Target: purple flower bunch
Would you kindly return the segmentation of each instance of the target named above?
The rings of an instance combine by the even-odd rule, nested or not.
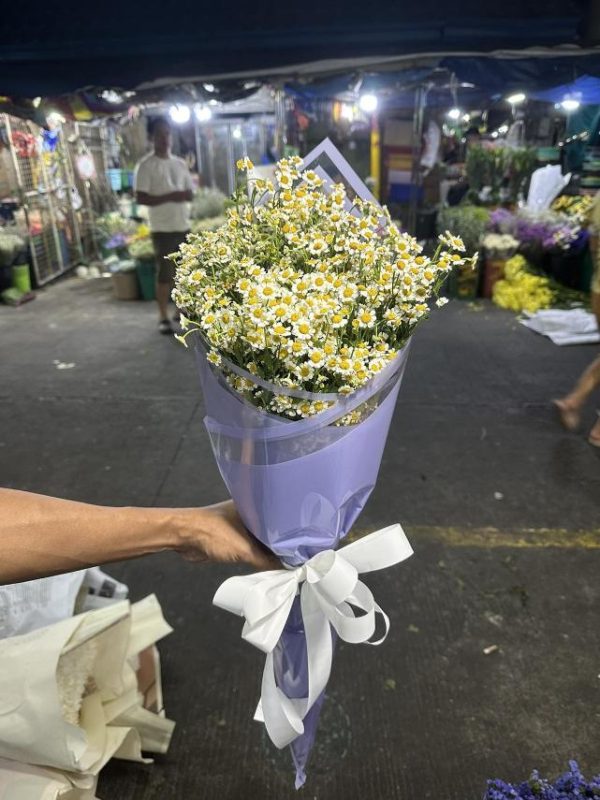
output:
[[[585,244],[588,235],[586,230],[582,229],[576,220],[570,219],[565,215],[551,212],[534,215],[525,211],[519,211],[515,213],[503,208],[498,208],[490,214],[490,229],[514,236],[525,247],[536,247],[546,250],[578,251]]]
[[[115,249],[123,247],[127,244],[128,239],[126,235],[122,233],[117,233],[112,236],[105,244],[107,249]]]
[[[487,790],[482,800],[582,800],[586,798],[600,798],[600,774],[588,781],[582,774],[576,761],[572,760],[568,762],[570,768],[553,783],[541,777],[537,770],[533,771],[528,781],[518,784],[510,784],[498,779],[488,781]]]

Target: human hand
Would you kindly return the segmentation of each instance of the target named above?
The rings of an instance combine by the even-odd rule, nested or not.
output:
[[[280,561],[246,530],[231,500],[200,509],[186,509],[186,514],[181,535],[181,544],[176,548],[186,559],[197,561],[244,562],[258,570],[282,569]]]

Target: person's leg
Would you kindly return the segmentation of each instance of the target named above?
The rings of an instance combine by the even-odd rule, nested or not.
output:
[[[183,234],[170,232],[158,232],[153,234],[153,240],[156,257],[156,296],[159,313],[159,331],[164,334],[174,333],[169,317],[168,307],[174,283],[175,266],[168,256],[176,250],[181,242]]]
[[[159,321],[164,320],[168,320],[168,307],[171,291],[171,286],[170,282],[161,282],[157,276],[156,295],[159,312]]]
[[[175,252],[179,250],[180,245],[184,243],[190,231],[179,232],[174,234],[173,245],[171,252]],[[180,323],[180,313],[178,308],[175,308],[172,319],[176,323]],[[171,292],[174,287],[176,267],[173,264],[172,269],[172,279]]]
[[[159,322],[168,318],[168,311],[169,289],[168,282],[165,286],[164,271],[164,265],[165,257],[168,252],[168,235],[163,232],[154,232],[152,235],[153,246],[155,255],[156,275],[156,297],[159,313]]]
[[[600,447],[600,412],[598,412],[598,417],[595,423],[590,432],[588,439],[589,443],[596,447]]]
[[[557,408],[560,414],[563,425],[570,430],[574,430],[579,426],[580,412],[582,407],[590,395],[600,384],[600,357],[597,357],[583,373],[570,393],[564,397],[554,401]]]

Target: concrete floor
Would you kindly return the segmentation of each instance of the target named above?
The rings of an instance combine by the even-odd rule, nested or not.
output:
[[[381,648],[340,646],[304,796],[321,800],[423,799],[478,800],[489,776],[524,779],[533,767],[555,775],[574,757],[587,772],[600,772],[600,661],[597,611],[600,595],[600,455],[579,435],[562,432],[547,401],[564,391],[598,351],[594,347],[558,348],[519,325],[513,316],[486,305],[454,303],[432,317],[417,333],[376,489],[358,525],[370,531],[397,520],[403,523],[417,553],[408,563],[367,579],[392,621],[391,635]],[[23,309],[0,308],[0,484],[105,504],[192,505],[217,501],[226,496],[202,425],[203,411],[191,355],[174,341],[158,335],[151,305],[114,301],[106,282],[70,279],[48,288]],[[259,690],[262,655],[239,639],[240,621],[210,606],[215,588],[234,568],[191,565],[170,554],[112,566],[109,571],[129,584],[133,599],[156,591],[175,633],[161,644],[166,711],[178,723],[170,753],[149,767],[114,761],[102,774],[98,795],[108,800],[238,800],[294,797],[289,757],[274,751],[251,716]],[[500,649],[487,657],[482,650],[492,644]]]

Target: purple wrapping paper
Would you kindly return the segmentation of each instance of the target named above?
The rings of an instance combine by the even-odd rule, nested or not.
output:
[[[408,354],[408,344],[378,376],[349,396],[336,396],[335,406],[316,416],[298,421],[290,421],[256,408],[230,388],[221,372],[208,363],[204,344],[195,336],[201,383],[207,412],[205,422],[219,470],[244,523],[253,534],[288,565],[298,566],[320,551],[336,548],[355,522],[375,485],[388,432]],[[298,596],[274,654],[277,686],[290,698],[308,696],[306,643]],[[314,740],[324,697],[323,693],[304,719],[304,733],[291,744],[298,788],[304,783],[306,765]],[[354,409],[363,409],[365,418],[357,425],[335,426],[334,422]],[[313,395],[314,399],[333,396]]]

